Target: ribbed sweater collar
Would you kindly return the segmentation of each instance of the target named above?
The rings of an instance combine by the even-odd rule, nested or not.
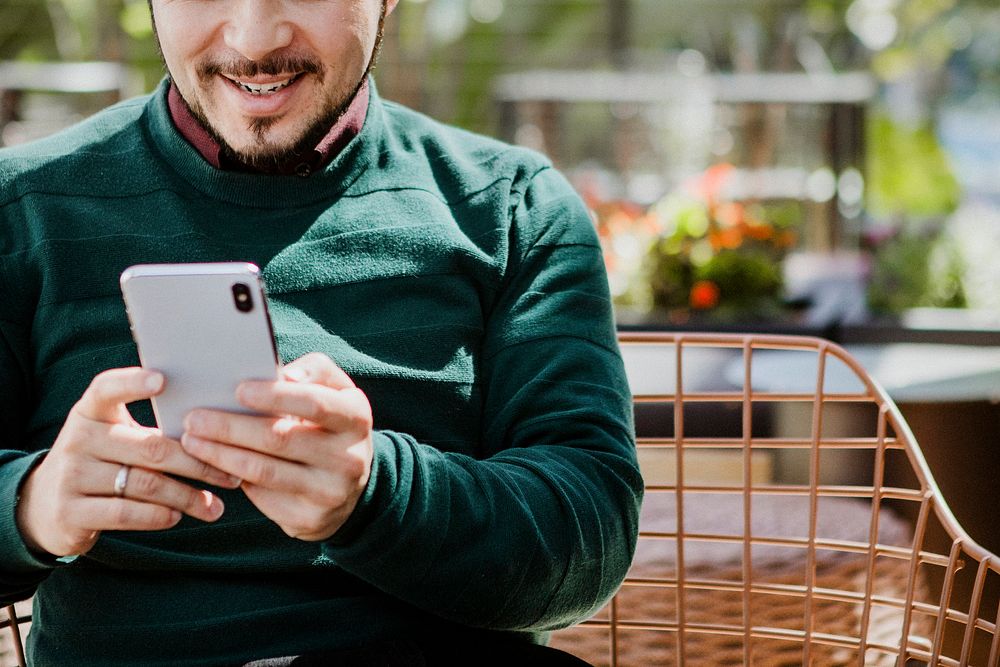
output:
[[[149,98],[143,116],[144,127],[155,149],[178,176],[207,197],[233,204],[256,208],[285,208],[304,206],[339,197],[371,166],[376,165],[384,129],[384,119],[381,102],[373,81],[369,80],[369,98],[364,127],[328,165],[306,177],[291,175],[264,175],[221,170],[210,165],[176,128],[171,118],[168,102],[169,81],[165,78]]]

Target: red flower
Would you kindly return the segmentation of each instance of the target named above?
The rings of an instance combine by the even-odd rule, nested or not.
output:
[[[718,305],[720,297],[720,289],[714,282],[707,280],[701,280],[694,283],[689,294],[689,301],[690,305],[693,309],[702,310],[710,309]]]

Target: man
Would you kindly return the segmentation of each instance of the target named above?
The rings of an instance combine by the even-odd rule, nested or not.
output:
[[[397,0],[152,0],[151,7],[168,78],[151,96],[124,102],[53,138],[0,153],[0,421],[4,437],[0,463],[0,594],[7,602],[36,594],[29,649],[37,665],[234,665],[277,656],[315,655],[318,664],[476,662],[516,652],[591,613],[616,590],[634,550],[641,485],[634,452],[629,397],[615,340],[600,253],[587,213],[565,181],[540,156],[442,126],[380,98],[368,78],[385,19]],[[147,403],[170,380],[139,366],[117,285],[119,272],[135,262],[251,261],[263,268],[283,371],[277,383],[244,382],[237,398],[266,416],[252,417],[202,410],[190,413],[180,442],[161,436]]]

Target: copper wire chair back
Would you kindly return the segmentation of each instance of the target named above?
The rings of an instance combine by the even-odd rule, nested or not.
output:
[[[599,665],[938,665],[998,665],[999,650],[1000,559],[977,544],[958,525],[937,488],[909,428],[888,396],[844,349],[821,339],[795,337],[634,333],[620,335],[635,404],[640,459],[646,484],[639,543],[629,576],[612,601],[588,622],[554,633],[552,643]],[[31,608],[21,603],[6,608],[0,623],[2,665],[25,665],[22,643]]]
[[[20,667],[26,667],[26,663],[23,640],[26,629],[30,624],[30,602],[24,601],[15,605],[6,606],[0,614],[0,652],[0,659],[5,667],[13,665]]]
[[[973,541],[957,523],[936,486],[910,430],[890,398],[850,355],[834,343],[814,338],[745,335],[661,334],[626,333],[620,336],[634,398],[640,461],[646,485],[638,548],[628,577],[612,601],[589,621],[553,634],[552,643],[597,665],[989,665],[997,665],[1000,641],[997,631],[1000,591],[1000,559]]]

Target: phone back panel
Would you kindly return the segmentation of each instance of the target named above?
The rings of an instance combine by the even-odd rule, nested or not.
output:
[[[235,399],[236,385],[247,379],[275,380],[278,362],[263,292],[256,267],[242,263],[215,264],[143,265],[132,267],[122,274],[121,284],[142,367],[161,371],[167,380],[163,392],[152,401],[158,425],[168,437],[177,438],[183,431],[183,419],[190,410],[201,407],[248,413]],[[253,307],[244,313],[237,308],[233,287],[237,282],[247,285]]]

